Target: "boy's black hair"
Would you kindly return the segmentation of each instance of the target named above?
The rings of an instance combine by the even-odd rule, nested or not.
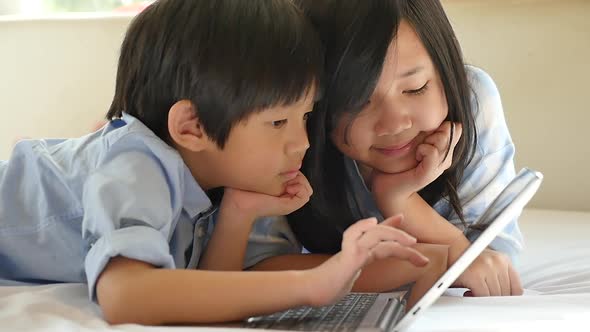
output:
[[[118,67],[115,95],[107,115],[108,120],[119,117],[125,112],[136,117],[167,143],[171,143],[167,126],[168,112],[177,101],[190,100],[195,107],[206,133],[223,149],[231,128],[249,115],[269,107],[292,104],[309,93],[317,93],[321,88],[321,74],[323,70],[323,53],[321,43],[314,29],[300,9],[289,0],[158,0],[141,13],[132,21],[122,44]]]

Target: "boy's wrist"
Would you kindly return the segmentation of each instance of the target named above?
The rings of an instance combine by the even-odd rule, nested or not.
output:
[[[314,280],[313,269],[308,269],[304,270],[294,270],[284,271],[291,274],[291,278],[294,291],[297,297],[296,302],[303,306],[312,306],[315,304],[313,302],[315,290],[314,287]]]
[[[253,224],[256,219],[260,217],[253,209],[249,209],[242,206],[231,197],[231,195],[224,194],[219,208],[220,212],[219,213],[224,215],[228,220],[237,220],[242,223],[246,222],[252,224]]]

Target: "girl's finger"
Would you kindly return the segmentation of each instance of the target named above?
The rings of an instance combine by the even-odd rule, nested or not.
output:
[[[430,135],[425,138],[424,143],[429,144],[435,146],[438,150],[444,154],[447,150],[449,146],[449,143],[451,140],[450,136],[448,132],[438,132],[438,131]]]
[[[462,135],[462,129],[463,127],[461,123],[454,123],[453,133],[451,149],[455,150],[454,149],[460,139]]]
[[[506,296],[510,296],[511,294],[510,276],[509,275],[508,269],[503,269],[499,271],[498,272],[498,282],[499,280],[501,294],[499,295]]]
[[[498,278],[497,274],[491,274],[487,276],[485,280],[489,291],[489,296],[501,296],[502,292],[500,282]]]
[[[509,265],[509,269],[508,270],[510,279],[511,291],[511,295],[522,295],[523,293],[523,289],[520,278],[518,274],[514,269],[512,265]]]
[[[488,288],[488,286],[484,279],[480,279],[478,278],[470,285],[468,287],[471,291],[473,295],[473,296],[480,297],[485,297],[490,296],[490,292]]]
[[[417,148],[416,155],[416,159],[420,162],[415,169],[416,175],[420,178],[428,174],[437,169],[440,163],[440,155],[438,149],[431,145],[427,144],[420,144]]]

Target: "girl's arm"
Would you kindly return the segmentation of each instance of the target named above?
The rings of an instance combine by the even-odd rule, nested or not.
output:
[[[469,288],[475,296],[521,295],[523,291],[520,278],[507,255],[493,250],[485,249],[457,280],[454,285]],[[416,237],[418,241],[443,244],[449,245],[448,266],[452,265],[470,245],[470,241],[466,238],[460,230],[441,216],[417,194],[413,194],[407,203],[404,221],[400,228]],[[383,211],[386,216],[387,211]]]
[[[403,212],[404,218],[399,228],[417,238],[418,242],[449,245],[449,266],[453,264],[470,245],[470,241],[464,236],[462,231],[450,223],[436,211],[416,193],[407,200],[406,207]],[[381,211],[385,217],[390,215],[399,213],[399,211],[390,210],[386,207],[382,207]]]

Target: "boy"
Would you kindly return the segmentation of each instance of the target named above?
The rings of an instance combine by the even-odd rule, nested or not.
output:
[[[209,237],[250,228],[257,217],[288,214],[308,201],[311,189],[299,170],[308,142],[304,124],[321,84],[322,54],[318,38],[300,11],[287,0],[160,0],[135,17],[122,44],[114,99],[107,116],[111,120],[102,130],[75,140],[30,140],[17,143],[10,161],[0,163],[0,279],[26,283],[87,282],[91,299],[98,301],[106,319],[112,323],[166,324],[171,323],[202,323],[235,320],[297,306],[329,304],[344,295],[360,269],[368,260],[400,253],[398,242],[408,246],[416,241],[402,232],[368,219],[347,231],[341,253],[317,268],[296,272],[214,272],[193,269],[213,263],[215,252],[202,254]]]

